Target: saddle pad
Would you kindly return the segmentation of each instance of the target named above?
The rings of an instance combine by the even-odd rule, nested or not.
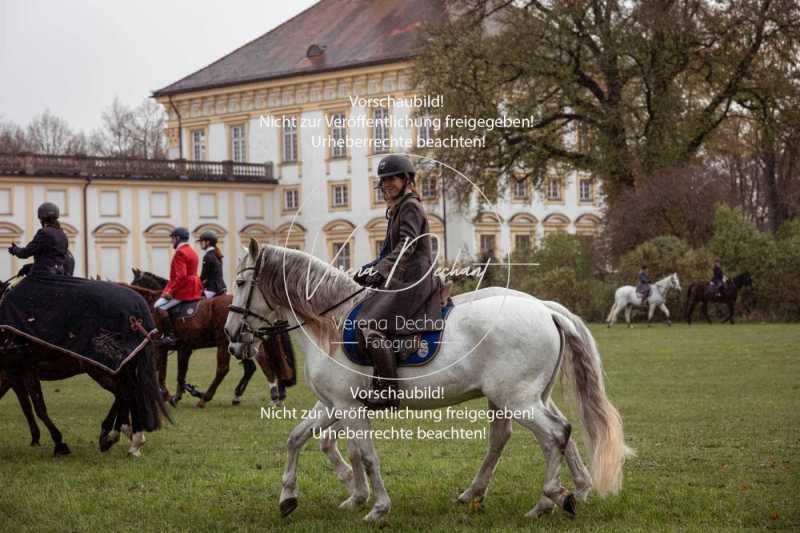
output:
[[[169,312],[173,321],[178,320],[187,320],[193,318],[196,314],[201,300],[197,300],[193,301],[188,301],[182,302],[174,307],[169,309]]]
[[[359,303],[352,309],[348,315],[343,332],[343,350],[349,360],[356,364],[366,366],[373,366],[370,356],[362,350],[362,345],[359,341],[359,333],[356,320],[363,304]],[[403,358],[399,358],[398,367],[415,366],[422,366],[430,363],[437,354],[441,346],[440,342],[444,329],[421,332],[420,349]],[[441,309],[441,318],[445,320],[455,305],[449,300],[448,304]]]

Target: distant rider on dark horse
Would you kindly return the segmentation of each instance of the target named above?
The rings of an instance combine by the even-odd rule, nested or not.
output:
[[[202,266],[200,277],[202,283],[204,296],[208,299],[225,294],[227,289],[223,277],[223,270],[222,263],[223,255],[218,246],[217,247],[218,239],[215,233],[210,230],[202,232],[198,239],[201,249],[206,251],[203,257]]]
[[[713,275],[710,284],[710,293],[712,297],[721,297],[724,285],[727,280],[721,267],[721,260],[716,257],[713,268]]]
[[[165,312],[183,302],[188,301],[195,301],[201,299],[202,293],[202,285],[197,273],[199,260],[197,254],[188,242],[190,237],[189,232],[186,228],[180,227],[174,229],[170,235],[175,252],[171,263],[169,280],[160,297],[154,304],[154,308]],[[177,343],[174,327],[171,316],[167,313],[166,320],[162,321],[164,328],[163,337],[160,341],[163,345],[174,347]]]
[[[393,292],[375,292],[364,301],[358,320],[366,349],[372,359],[375,371],[371,397],[363,402],[372,409],[397,408],[397,353],[410,353],[408,347],[400,347],[388,337],[412,342],[416,333],[434,328],[425,326],[432,320],[440,317],[441,305],[437,295],[441,288],[441,281],[433,275],[433,259],[431,238],[424,208],[415,189],[415,168],[407,156],[391,155],[382,159],[378,167],[379,184],[388,205],[386,214],[388,221],[387,232],[378,258],[361,269],[355,279],[363,285]]]
[[[638,280],[637,291],[642,301],[642,305],[647,305],[648,300],[651,292],[651,282],[648,273],[647,269],[647,265],[642,264],[638,276]]]
[[[39,206],[37,213],[42,226],[35,235],[33,240],[26,247],[20,247],[14,242],[8,249],[9,253],[21,259],[26,259],[33,256],[35,262],[23,266],[20,271],[20,275],[52,274],[71,275],[74,268],[74,261],[68,250],[68,240],[58,221],[60,214],[58,206],[48,201]]]

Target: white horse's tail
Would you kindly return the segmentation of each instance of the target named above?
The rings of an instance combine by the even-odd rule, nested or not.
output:
[[[606,320],[606,323],[610,323],[614,315],[617,308],[617,306],[616,299],[614,303],[613,303],[609,313]]]
[[[601,496],[617,493],[621,489],[623,464],[626,458],[636,453],[625,444],[621,415],[605,394],[602,364],[593,336],[581,319],[570,312],[566,316],[553,313],[553,319],[565,335],[569,354],[565,359],[564,370],[566,378],[574,383],[582,420],[588,439],[588,445],[592,455],[591,468],[594,487]]]

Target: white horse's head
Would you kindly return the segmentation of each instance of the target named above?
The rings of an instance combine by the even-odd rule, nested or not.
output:
[[[226,321],[224,330],[229,340],[229,353],[240,359],[253,357],[257,351],[255,347],[257,339],[254,333],[261,327],[269,326],[276,318],[265,298],[262,290],[258,285],[260,270],[264,267],[259,261],[260,248],[255,240],[251,239],[248,247],[238,262],[232,303]]]
[[[670,287],[680,292],[682,289],[680,283],[679,278],[676,272],[674,272],[670,277]]]

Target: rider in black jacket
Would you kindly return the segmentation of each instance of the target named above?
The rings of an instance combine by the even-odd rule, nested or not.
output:
[[[43,227],[38,230],[33,239],[26,247],[20,247],[14,242],[8,249],[9,253],[21,259],[25,259],[34,256],[34,262],[31,267],[23,267],[23,274],[67,274],[68,262],[70,255],[68,249],[68,240],[58,221],[60,213],[58,208],[54,203],[46,202],[38,207],[38,217]]]
[[[200,235],[198,240],[202,249],[206,251],[202,261],[201,278],[205,296],[209,299],[222,294],[226,293],[226,286],[223,277],[223,272],[222,261],[223,255],[217,246],[218,239],[214,232],[207,230]]]

